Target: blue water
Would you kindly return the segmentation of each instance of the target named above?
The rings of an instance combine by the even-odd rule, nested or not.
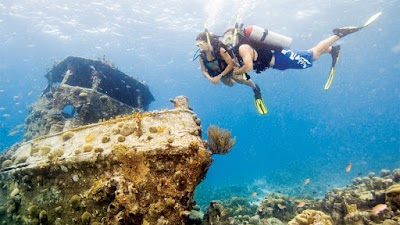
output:
[[[312,1],[217,1],[183,0],[159,1],[116,1],[98,0],[94,2],[80,1],[13,1],[7,0],[0,2],[0,152],[22,139],[24,118],[28,115],[29,105],[36,101],[46,85],[45,73],[51,68],[55,61],[60,61],[70,55],[94,59],[105,57],[122,71],[147,83],[156,100],[150,106],[150,110],[172,108],[169,99],[179,95],[188,95],[192,107],[201,119],[204,131],[211,123],[230,130],[238,140],[230,154],[223,156],[214,156],[215,161],[198,190],[207,192],[214,188],[243,186],[250,193],[255,190],[263,194],[273,190],[289,193],[306,193],[321,196],[333,187],[342,187],[350,183],[352,178],[384,169],[400,168],[400,30],[400,1],[350,1],[346,0],[328,1],[324,0]],[[210,31],[220,34],[229,26],[233,25],[238,14],[245,25],[255,24],[294,38],[292,49],[308,49],[331,34],[331,30],[336,27],[362,24],[377,11],[384,11],[379,19],[366,28],[339,41],[342,46],[342,52],[335,79],[329,91],[323,91],[331,61],[330,55],[322,56],[310,69],[281,71],[269,70],[261,74],[250,74],[261,89],[269,111],[268,115],[259,115],[254,107],[252,91],[247,87],[239,85],[230,88],[221,84],[214,86],[201,75],[198,62],[192,62],[192,57],[196,50],[195,39],[206,23]],[[302,184],[307,177],[312,180],[306,190]],[[354,164],[349,174],[344,171],[349,162]]]

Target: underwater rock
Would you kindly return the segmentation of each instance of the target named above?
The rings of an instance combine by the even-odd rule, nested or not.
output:
[[[196,123],[192,110],[175,109],[126,115],[97,123],[78,127],[67,131],[44,136],[16,145],[19,147],[6,151],[0,158],[3,167],[0,174],[0,221],[4,224],[122,224],[185,224],[189,216],[193,200],[194,190],[204,177],[212,161],[211,154],[204,146],[204,140],[198,135],[202,128]],[[119,143],[118,139],[127,124],[133,129],[125,134],[125,141]],[[26,160],[15,161],[19,155],[27,155]],[[108,137],[109,141],[103,141],[104,137]],[[13,164],[3,162],[13,160]],[[150,131],[152,127],[156,128],[155,132]],[[101,147],[102,151],[95,151]],[[41,154],[41,149],[46,149]],[[91,148],[85,147],[90,144]]]
[[[25,119],[25,125],[24,142],[40,136],[63,131],[76,127],[97,122],[102,119],[108,119],[115,116],[125,114],[129,114],[135,111],[142,111],[147,110],[149,105],[155,99],[150,92],[148,86],[121,72],[114,68],[104,61],[97,61],[76,57],[69,57],[64,60],[52,68],[46,75],[48,81],[48,85],[39,100],[31,106],[30,112],[29,116]],[[71,137],[66,134],[63,138],[67,139]]]

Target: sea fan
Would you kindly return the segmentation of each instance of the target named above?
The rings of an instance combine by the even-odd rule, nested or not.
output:
[[[235,143],[236,141],[236,137],[232,138],[231,137],[231,132],[225,129],[223,129],[214,125],[212,125],[208,128],[207,132],[208,140],[208,146],[210,150],[213,154],[225,154],[229,152]]]

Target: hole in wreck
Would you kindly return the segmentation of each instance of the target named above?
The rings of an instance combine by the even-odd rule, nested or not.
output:
[[[73,105],[69,104],[68,104],[66,105],[65,105],[62,111],[62,115],[66,118],[73,118],[76,114],[77,113],[75,107]]]

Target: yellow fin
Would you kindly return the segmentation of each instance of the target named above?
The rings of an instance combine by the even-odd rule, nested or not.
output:
[[[333,81],[335,74],[337,62],[339,61],[340,56],[340,52],[339,52],[337,57],[336,57],[335,61],[332,62],[332,65],[330,71],[329,76],[324,88],[325,91],[329,89]]]
[[[266,107],[264,102],[262,98],[259,98],[255,99],[255,104],[257,109],[260,114],[267,114],[268,112],[268,111],[267,107]]]
[[[379,12],[370,17],[366,23],[365,22],[364,27],[367,26],[377,19],[382,13],[383,12]]]
[[[327,81],[325,85],[324,90],[328,90],[330,87],[333,81],[335,73],[335,67],[332,67],[330,71],[330,73]]]

